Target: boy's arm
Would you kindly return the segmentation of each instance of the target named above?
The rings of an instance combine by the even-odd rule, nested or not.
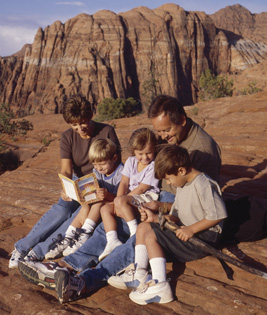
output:
[[[186,241],[196,234],[197,233],[208,229],[214,226],[219,223],[222,219],[216,220],[211,220],[203,219],[189,226],[181,226],[181,229],[178,229],[176,233],[176,236],[180,239],[184,241]]]
[[[97,196],[102,199],[104,199],[108,201],[113,201],[116,196],[115,194],[111,193],[105,188],[98,188],[96,191]]]
[[[121,181],[118,188],[117,192],[117,196],[126,195],[128,193],[129,187],[129,178],[123,175],[122,176]]]

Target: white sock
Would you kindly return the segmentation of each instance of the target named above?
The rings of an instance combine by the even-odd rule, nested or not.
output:
[[[143,270],[147,270],[148,266],[148,260],[149,260],[146,247],[144,244],[139,244],[135,246],[135,265],[136,270],[143,269]]]
[[[96,223],[92,220],[88,218],[87,218],[84,223],[82,227],[82,230],[83,228],[86,232],[87,233],[93,232],[96,226]]]
[[[132,220],[127,222],[130,232],[130,236],[134,235],[136,232],[138,223],[136,219],[134,219]]]
[[[76,228],[74,226],[70,225],[65,233],[65,237],[69,238],[73,238],[75,234]]]
[[[151,267],[152,273],[152,279],[157,281],[160,282],[166,281],[166,259],[162,257],[157,257],[156,258],[152,258],[149,262]]]
[[[106,233],[107,243],[113,243],[117,241],[118,241],[118,236],[117,231],[111,230],[113,231],[110,231]]]

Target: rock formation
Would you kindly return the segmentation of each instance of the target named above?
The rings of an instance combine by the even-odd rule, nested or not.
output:
[[[20,113],[47,112],[55,113],[60,112],[65,98],[71,94],[80,92],[95,104],[107,97],[119,97],[126,98],[131,96],[145,103],[151,91],[144,92],[144,84],[148,84],[159,93],[169,94],[177,97],[185,104],[189,105],[197,101],[198,81],[201,74],[208,67],[217,73],[234,72],[261,61],[266,57],[267,49],[265,45],[243,39],[240,35],[229,38],[229,32],[216,28],[211,18],[203,12],[188,12],[173,4],[167,4],[153,10],[143,7],[139,7],[124,13],[116,14],[110,11],[103,10],[91,15],[81,14],[69,20],[64,24],[58,21],[43,29],[39,28],[32,45],[25,48],[24,58],[14,57],[0,58],[0,102],[9,103],[19,109]]]

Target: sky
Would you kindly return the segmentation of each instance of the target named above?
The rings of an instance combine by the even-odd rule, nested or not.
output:
[[[8,56],[18,51],[27,43],[31,44],[39,27],[45,28],[47,26],[58,20],[64,23],[69,19],[81,13],[93,14],[98,11],[105,9],[118,13],[128,11],[139,6],[145,6],[151,9],[156,8],[166,3],[174,3],[188,11],[203,11],[208,14],[212,14],[221,9],[238,3],[246,8],[252,13],[256,13],[267,12],[267,0],[236,0],[232,1],[222,0],[154,0],[90,0],[72,1],[50,0],[0,0],[0,57]]]

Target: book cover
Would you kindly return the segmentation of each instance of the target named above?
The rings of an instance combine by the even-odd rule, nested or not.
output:
[[[94,173],[90,173],[74,181],[71,179],[61,174],[58,174],[62,184],[64,192],[65,192],[67,196],[74,200],[78,201],[81,204],[85,203],[88,204],[100,201],[103,199],[97,197],[96,192],[97,188],[99,188],[99,186],[98,182]]]

